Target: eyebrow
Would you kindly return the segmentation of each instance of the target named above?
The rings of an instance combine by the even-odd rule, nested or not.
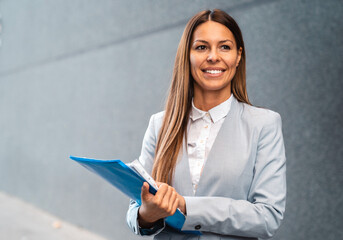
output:
[[[229,39],[227,39],[219,41],[219,43],[223,43],[228,41],[232,43],[233,43],[233,41]],[[200,40],[202,39],[198,40],[195,40],[194,43],[197,42],[201,42],[209,44],[208,43],[208,42],[204,40]]]

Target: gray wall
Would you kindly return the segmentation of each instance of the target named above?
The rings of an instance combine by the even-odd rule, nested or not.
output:
[[[283,127],[287,156],[288,193],[286,214],[284,222],[274,239],[298,240],[303,239],[342,239],[343,203],[342,185],[343,127],[342,105],[343,17],[343,4],[341,0],[237,1],[161,1],[65,0],[61,1],[45,0],[0,0],[0,12],[2,19],[0,58],[0,190],[19,197],[66,220],[101,234],[109,239],[135,239],[126,226],[125,215],[129,200],[108,184],[69,160],[69,154],[108,159],[119,158],[127,162],[139,155],[142,140],[150,115],[162,109],[172,71],[176,48],[186,22],[194,13],[205,8],[220,8],[226,10],[236,18],[243,31],[247,50],[248,92],[254,105],[263,106],[279,112],[283,119]]]

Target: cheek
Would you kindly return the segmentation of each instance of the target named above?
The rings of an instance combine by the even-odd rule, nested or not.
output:
[[[232,66],[232,68],[234,67],[235,69],[237,62],[237,58],[235,57],[229,57],[231,58],[227,58],[224,60],[227,66],[231,68]]]
[[[196,55],[195,57],[192,53],[190,56],[190,65],[191,69],[195,69],[197,66],[197,60]]]
[[[228,57],[224,59],[223,60],[228,68],[227,70],[227,74],[230,79],[234,78],[233,77],[236,73],[236,66],[237,60],[236,56],[232,56]]]
[[[197,71],[200,70],[200,65],[198,60],[197,57],[191,54],[190,57],[190,66],[191,74],[195,80],[197,77]]]

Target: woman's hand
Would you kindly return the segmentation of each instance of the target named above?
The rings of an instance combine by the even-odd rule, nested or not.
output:
[[[177,196],[179,200],[179,204],[177,208],[179,208],[185,215],[186,213],[186,205],[184,197],[179,194],[176,191],[177,195]],[[161,187],[159,186],[164,183],[160,182],[156,182],[158,187]]]
[[[176,192],[174,188],[165,183],[157,183],[159,188],[155,196],[149,192],[149,185],[145,182],[142,187],[141,197],[142,201],[142,205],[140,206],[138,214],[139,214],[139,225],[144,228],[148,228],[152,227],[154,223],[160,219],[173,215],[178,207],[180,208],[181,204],[185,208],[184,198]]]

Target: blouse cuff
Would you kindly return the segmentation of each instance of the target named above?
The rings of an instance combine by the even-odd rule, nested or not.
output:
[[[139,226],[139,234],[143,236],[146,235],[156,235],[162,231],[165,227],[165,223],[164,219],[161,219],[156,222],[153,227],[149,228],[142,228],[140,227],[138,221],[138,217],[137,220],[137,226]]]

